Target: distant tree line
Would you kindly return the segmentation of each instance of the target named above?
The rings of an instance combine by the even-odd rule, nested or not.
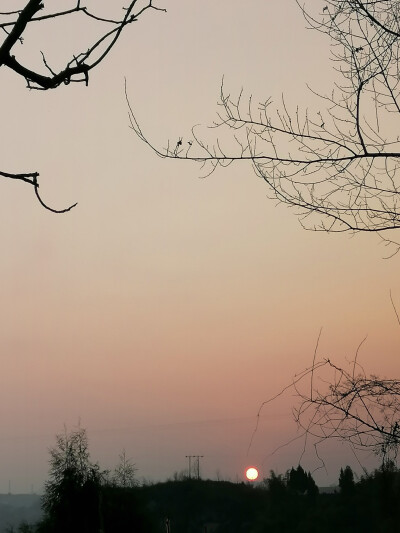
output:
[[[257,484],[191,479],[180,477],[161,483],[139,485],[135,466],[123,451],[118,465],[113,472],[104,470],[90,459],[87,435],[84,429],[78,428],[57,436],[55,446],[50,449],[50,471],[42,500],[43,518],[35,524],[22,523],[17,529],[10,527],[7,533],[166,533],[278,533],[400,533],[400,471],[393,462],[384,462],[379,469],[370,474],[366,474],[356,481],[352,470],[348,465],[340,470],[337,489],[330,493],[320,493],[310,472],[306,472],[300,465],[280,475],[271,470],[269,477]]]
[[[272,470],[268,479],[264,480],[268,492],[266,510],[258,526],[253,529],[254,533],[268,532],[295,533],[329,533],[333,532],[350,533],[374,532],[387,533],[400,533],[400,472],[393,462],[387,462],[370,474],[364,474],[356,483],[352,469],[348,466],[341,468],[337,487],[333,493],[319,493],[310,475],[299,466],[296,470],[293,468],[284,475],[276,475]]]

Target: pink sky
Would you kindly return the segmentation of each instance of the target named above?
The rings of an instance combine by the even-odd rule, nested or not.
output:
[[[164,2],[168,14],[154,12],[132,25],[107,61],[93,74],[88,88],[78,83],[49,92],[28,92],[22,79],[1,68],[2,170],[17,171],[39,170],[44,200],[59,208],[76,201],[80,204],[69,214],[56,216],[39,207],[29,186],[4,180],[0,184],[0,246],[1,343],[0,404],[2,431],[0,437],[0,492],[6,492],[11,479],[13,492],[40,491],[47,474],[47,450],[54,442],[54,435],[79,421],[88,431],[93,456],[105,468],[113,468],[123,447],[137,465],[139,477],[159,480],[187,467],[186,455],[201,454],[203,475],[241,480],[246,463],[258,465],[266,476],[271,468],[281,472],[298,463],[302,445],[295,444],[270,457],[270,453],[297,433],[290,411],[295,398],[289,394],[266,408],[250,454],[246,456],[259,404],[285,386],[293,375],[311,364],[318,331],[323,327],[319,353],[343,363],[352,359],[361,340],[369,334],[360,356],[367,372],[397,377],[400,329],[390,303],[389,290],[400,307],[398,256],[384,261],[387,251],[373,235],[354,236],[318,234],[304,231],[291,211],[268,200],[265,185],[246,164],[229,167],[201,181],[196,165],[157,159],[129,130],[123,83],[126,75],[131,103],[145,131],[157,144],[189,134],[192,124],[213,122],[222,74],[229,92],[236,93],[243,87],[258,99],[285,94],[291,104],[314,105],[305,83],[324,92],[335,78],[329,62],[329,41],[307,30],[295,2],[253,0],[244,10],[242,1]],[[29,44],[50,50],[48,60],[63,63],[62,49],[84,33],[79,25],[68,32],[63,26],[27,40],[25,46],[30,56]],[[344,447],[329,445],[324,452],[329,474],[318,473],[317,482],[324,486],[335,481],[344,460],[352,461]],[[312,470],[318,463],[312,453],[305,455],[304,468]]]

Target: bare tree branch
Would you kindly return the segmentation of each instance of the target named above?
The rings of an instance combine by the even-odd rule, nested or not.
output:
[[[293,412],[300,433],[295,438],[279,447],[274,452],[296,440],[304,439],[302,456],[306,450],[308,439],[312,440],[317,455],[319,459],[318,448],[325,441],[333,439],[349,444],[354,453],[358,450],[370,450],[380,457],[383,463],[396,460],[400,445],[400,381],[396,379],[388,379],[373,375],[367,375],[357,362],[358,350],[365,340],[364,338],[357,350],[356,359],[350,364],[351,370],[347,370],[326,358],[319,361],[313,361],[313,365],[294,377],[291,383],[272,398],[261,404],[257,416],[257,422],[250,441],[250,448],[258,428],[259,418],[264,407],[291,388],[299,401]]]
[[[251,163],[255,174],[265,181],[270,197],[294,209],[304,227],[316,231],[339,232],[384,232],[400,229],[400,139],[398,133],[400,118],[400,1],[327,0],[323,2],[308,2],[309,7],[298,4],[309,26],[330,37],[333,63],[340,79],[329,95],[312,91],[316,99],[315,111],[295,109],[291,110],[283,99],[281,104],[274,108],[270,99],[255,105],[251,97],[244,103],[241,91],[235,99],[228,94],[222,81],[218,118],[212,127],[219,136],[208,142],[193,128],[191,136],[186,140],[179,138],[177,143],[168,143],[166,148],[158,148],[145,136],[129,105],[130,128],[160,157],[194,161],[202,165],[204,176],[210,175],[219,167],[228,166],[234,162]],[[227,139],[229,148],[223,148],[222,139]]]
[[[20,0],[21,8],[0,12],[0,28],[4,33],[5,37],[0,46],[0,67],[8,68],[24,79],[28,89],[44,90],[55,89],[61,85],[67,85],[73,82],[88,84],[90,71],[98,66],[107,56],[115,46],[125,28],[138,20],[140,16],[149,10],[165,11],[165,9],[153,5],[153,0],[131,0],[116,18],[102,16],[81,5],[81,0],[72,0],[72,8],[46,12],[47,2],[40,0]],[[97,26],[101,33],[86,47],[80,53],[72,52],[61,70],[51,66],[47,60],[45,52],[37,50],[42,57],[43,71],[29,65],[17,58],[19,47],[24,44],[24,36],[28,28],[33,24],[41,24],[45,30],[45,25],[61,17],[78,25],[83,21]],[[76,204],[61,210],[57,210],[50,207],[44,202],[39,194],[38,172],[20,173],[15,173],[0,171],[0,176],[7,178],[23,181],[32,185],[39,203],[48,210],[57,213],[64,213],[73,208]]]

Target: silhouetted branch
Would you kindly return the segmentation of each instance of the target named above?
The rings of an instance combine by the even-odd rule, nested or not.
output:
[[[298,4],[309,26],[327,35],[331,41],[333,62],[340,78],[330,94],[325,95],[312,91],[317,100],[314,112],[297,108],[292,111],[284,100],[275,108],[270,99],[255,105],[251,97],[244,103],[242,92],[235,98],[226,92],[222,81],[221,87],[218,118],[212,127],[217,130],[218,137],[208,142],[193,128],[191,136],[185,141],[180,136],[177,143],[169,143],[163,148],[156,147],[144,134],[130,106],[130,124],[136,135],[160,157],[200,162],[206,176],[212,174],[217,168],[234,162],[251,163],[255,174],[264,180],[268,187],[270,197],[294,209],[299,216],[301,224],[308,229],[332,232],[383,232],[400,228],[400,183],[399,179],[400,157],[400,143],[398,132],[400,117],[400,0],[364,2],[356,0],[327,0],[321,12],[314,14],[315,3],[309,2],[310,9]]]
[[[392,293],[391,289],[390,292],[390,298],[393,309],[397,320],[397,322],[400,326],[400,317],[396,306],[393,300]]]
[[[38,179],[39,173],[36,172],[30,173],[13,174],[11,173],[0,171],[0,176],[7,178],[16,180],[23,181],[30,184],[34,187],[35,194],[39,202],[45,209],[58,214],[67,212],[77,205],[77,203],[73,204],[66,208],[59,210],[54,209],[49,206],[44,202],[39,194],[39,186]]]
[[[54,2],[47,2],[40,0],[18,1],[22,8],[8,11],[0,12],[0,27],[6,36],[0,46],[0,67],[7,67],[20,76],[24,78],[29,89],[43,90],[54,89],[62,85],[67,85],[73,82],[89,84],[89,72],[99,65],[107,56],[116,44],[125,28],[133,22],[137,21],[142,14],[151,9],[162,11],[166,10],[153,5],[153,0],[132,0],[115,18],[104,16],[90,10],[82,4],[81,0],[73,0],[71,8],[57,10]],[[80,15],[80,21],[84,20],[100,29],[101,33],[87,46],[79,53],[71,52],[64,66],[60,69],[51,66],[46,58],[45,52],[37,51],[42,55],[43,70],[38,69],[17,58],[19,46],[24,45],[24,35],[31,25],[40,24],[44,26],[61,17],[65,20],[78,25]],[[38,172],[25,173],[18,173],[0,172],[2,177],[20,180],[31,184],[34,188],[37,199],[43,207],[55,213],[64,213],[73,208],[76,204],[61,210],[55,210],[44,203],[39,194]],[[75,45],[72,41],[71,48],[75,50]],[[49,3],[49,10],[45,10]],[[82,32],[86,31],[82,26]]]
[[[350,371],[333,363],[330,359],[314,360],[313,365],[295,377],[292,382],[270,400],[262,403],[258,412],[256,426],[251,437],[250,448],[257,430],[262,409],[269,403],[289,389],[294,390],[299,402],[293,411],[295,420],[300,431],[299,435],[279,448],[299,439],[304,438],[303,455],[307,446],[308,438],[312,438],[313,444],[318,457],[318,446],[326,440],[335,439],[349,444],[352,450],[371,450],[381,458],[383,463],[396,459],[400,445],[400,379],[387,379],[373,375],[367,375],[357,361],[358,352],[365,339],[363,339],[358,349]]]

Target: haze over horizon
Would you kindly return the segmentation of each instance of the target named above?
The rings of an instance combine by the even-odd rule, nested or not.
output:
[[[201,465],[203,477],[243,479],[245,467],[255,464],[266,477],[272,468],[281,473],[298,464],[303,444],[300,440],[271,453],[297,435],[291,411],[296,399],[291,391],[264,407],[254,442],[247,453],[260,405],[288,385],[294,375],[311,365],[318,334],[323,328],[317,357],[328,357],[344,365],[352,361],[363,337],[367,336],[358,358],[367,373],[397,378],[400,329],[389,296],[399,308],[398,255],[386,261],[387,250],[375,235],[326,234],[305,231],[292,211],[268,199],[266,186],[245,163],[218,170],[207,179],[199,179],[201,169],[192,163],[159,159],[131,133],[124,91],[125,77],[129,98],[144,131],[160,147],[169,139],[188,138],[193,124],[211,124],[216,114],[222,75],[227,91],[263,100],[270,96],[279,101],[283,92],[291,107],[316,105],[306,84],[321,92],[328,91],[337,76],[329,59],[330,43],[323,35],[307,30],[302,14],[293,2],[254,0],[246,10],[241,1],[159,1],[168,13],[153,11],[131,26],[105,62],[92,72],[89,86],[73,84],[50,91],[28,91],[22,78],[1,68],[3,141],[2,168],[9,171],[40,171],[42,197],[51,205],[62,207],[78,201],[78,206],[65,215],[54,215],[41,208],[29,186],[9,180],[0,180],[1,301],[1,346],[0,403],[2,427],[0,438],[0,493],[11,492],[41,492],[47,474],[48,448],[54,444],[56,434],[79,423],[87,429],[92,457],[104,468],[113,468],[123,448],[137,466],[139,479],[162,480],[187,467],[186,455],[205,455]],[[79,24],[72,28],[49,24],[27,38],[23,48],[27,56],[45,47],[50,62],[63,64],[63,49],[72,39],[79,43],[86,37]],[[337,481],[340,466],[349,464],[360,473],[358,461],[345,446],[327,442],[322,451],[326,467],[315,472],[316,482],[323,487]],[[303,468],[313,471],[321,464],[310,447],[302,459]],[[374,468],[379,460],[371,455],[361,457],[367,468]]]

